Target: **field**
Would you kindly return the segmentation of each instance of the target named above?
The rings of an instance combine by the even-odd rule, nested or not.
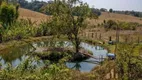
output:
[[[116,39],[115,35],[116,37],[116,32],[115,30],[111,30],[107,31],[101,26],[98,26],[99,23],[101,25],[105,19],[106,21],[109,20],[113,20],[117,22],[135,22],[141,24],[142,24],[142,22],[141,18],[130,16],[132,15],[128,15],[118,14],[114,13],[102,12],[102,15],[98,18],[100,19],[94,20],[89,20],[89,24],[90,24],[88,28],[89,29],[86,29],[84,33],[86,33],[86,36],[90,38],[94,39],[98,39],[101,35],[101,39],[105,41],[108,41],[110,36],[113,38],[114,41]],[[139,27],[137,27],[136,30],[123,30],[119,31],[120,35],[120,40],[123,41],[125,40],[126,36],[129,37],[128,40],[133,41],[135,40],[135,42],[138,38],[139,36],[141,40],[142,38],[141,33],[142,35],[141,30],[142,30],[141,26]],[[92,37],[92,33],[94,36],[93,38]],[[96,26],[96,27],[93,26],[97,25]]]
[[[19,19],[31,19],[32,22],[36,22],[36,24],[40,24],[41,21],[44,21],[49,19],[50,17],[44,14],[37,12],[26,9],[22,8],[20,8],[19,11],[20,16],[19,14]]]
[[[100,19],[95,20],[91,20],[93,19],[89,20],[90,24],[94,25],[95,24],[101,23],[105,20],[109,20],[112,19],[110,20],[121,21],[132,22],[136,22],[142,24],[142,22],[141,18],[130,16],[132,15],[128,15],[118,14],[114,13],[102,12],[102,15],[98,18]],[[19,11],[20,16],[19,19],[23,19],[21,18],[26,19],[31,19],[33,21],[37,21],[39,23],[41,21],[49,19],[50,17],[44,14],[37,12],[26,9],[20,8]]]
[[[119,14],[115,13],[103,12],[102,11],[101,17],[100,15],[99,19],[95,20],[90,20],[92,21],[89,20],[92,25],[96,24],[101,23],[105,20],[112,20],[119,21],[132,22],[136,22],[140,24],[142,24],[142,22],[141,18],[136,17],[129,15]]]

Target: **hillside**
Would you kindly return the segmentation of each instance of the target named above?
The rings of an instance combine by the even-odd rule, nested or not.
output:
[[[36,20],[37,25],[38,24],[42,21],[48,20],[49,18],[50,17],[46,15],[38,12],[33,11],[26,9],[20,8],[19,11],[19,19],[31,19],[34,23]]]
[[[135,17],[130,15],[118,14],[114,13],[102,12],[102,15],[98,18],[100,19],[94,20],[89,20],[90,22],[91,28],[90,28],[86,29],[84,33],[91,38],[92,37],[92,33],[96,36],[91,39],[98,39],[101,35],[102,39],[103,40],[108,41],[110,36],[114,37],[111,39],[114,40],[116,39],[115,35],[116,37],[116,31],[114,30],[107,31],[102,27],[98,27],[92,28],[94,25],[98,25],[98,23],[103,23],[104,20],[113,20],[117,21],[130,22],[136,22],[140,24],[142,24],[142,18]],[[142,27],[137,27],[136,30],[121,30],[120,32],[120,36],[121,34],[120,39],[121,41],[125,41],[125,39],[129,36],[128,40],[129,40],[133,41],[138,39],[138,35],[139,37],[142,41],[142,36],[141,38],[142,32],[141,33]]]
[[[142,19],[140,19],[140,18],[128,15],[119,14],[115,13],[102,12],[102,14],[99,18],[99,19],[95,20],[91,20],[90,23],[91,24],[96,24],[101,23],[105,20],[109,20],[112,19],[110,20],[121,21],[132,22],[136,22],[142,24]],[[33,11],[26,9],[21,8],[19,9],[20,17],[19,16],[20,20],[22,18],[27,19],[27,18],[32,20],[33,21],[37,21],[37,23],[41,23],[39,22],[44,21],[50,18],[49,17],[49,16],[46,15],[38,12]]]
[[[119,21],[132,22],[136,22],[142,24],[142,19],[140,18],[129,15],[120,14],[114,13],[102,12],[102,15],[98,18],[100,19],[95,20],[91,20],[91,24],[96,24],[101,23],[105,20],[112,20]]]

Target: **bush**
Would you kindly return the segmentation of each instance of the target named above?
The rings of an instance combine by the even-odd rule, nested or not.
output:
[[[2,36],[3,34],[3,40],[5,41],[14,40],[12,39],[16,40],[20,40],[24,38],[27,38],[34,35],[35,34],[34,31],[35,30],[33,25],[31,25],[27,22],[29,21],[23,20],[19,20],[21,21],[17,21],[14,23],[8,28],[4,30],[3,31]]]
[[[16,18],[17,20],[19,13],[18,15],[18,10],[19,6],[17,6],[19,5],[15,6],[11,4],[5,3],[7,2],[2,2],[2,4],[0,6],[0,23],[1,21],[4,28],[5,28],[9,25],[11,25],[15,20],[16,22]]]
[[[132,22],[120,22],[116,23],[116,22],[112,20],[111,20],[106,21],[108,22],[104,21],[104,28],[106,29],[110,29],[117,30],[115,29],[124,30],[135,30],[136,28],[136,27],[140,26],[140,24]]]

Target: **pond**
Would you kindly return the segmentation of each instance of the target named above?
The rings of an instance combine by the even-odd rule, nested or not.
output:
[[[79,62],[67,62],[66,65],[70,68],[79,70],[83,72],[90,72],[95,66],[99,65],[100,61],[101,61],[103,60],[90,58],[83,61]],[[108,52],[107,50],[99,46],[95,46],[85,43],[81,43],[81,47],[85,48],[85,49],[90,51],[94,54],[92,55],[98,58],[106,58],[106,56]]]
[[[44,60],[41,60],[37,62],[34,57],[30,56],[29,54],[30,54],[34,51],[42,52],[44,50],[42,50],[43,48],[52,47],[72,47],[72,44],[70,42],[66,41],[56,41],[58,42],[50,41],[43,41],[39,42],[33,42],[33,43],[18,47],[12,47],[12,48],[1,51],[0,52],[0,63],[2,64],[2,68],[4,68],[6,65],[6,63],[9,63],[13,66],[11,67],[15,67],[25,60],[30,57],[33,61],[32,64],[38,66],[36,67],[40,67],[44,66]],[[79,70],[83,72],[88,72],[92,70],[95,66],[99,65],[100,59],[96,59],[90,58],[83,61],[79,62],[66,62],[66,65],[68,68],[75,69]],[[105,49],[99,46],[95,46],[82,42],[81,44],[81,48],[82,47],[87,50],[91,51],[95,57],[99,58],[101,57],[105,58],[107,53],[109,52]],[[35,49],[36,47],[36,51]]]

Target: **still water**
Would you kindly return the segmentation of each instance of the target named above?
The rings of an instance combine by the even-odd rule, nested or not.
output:
[[[32,59],[32,63],[30,64],[32,64],[39,67],[44,66],[44,62],[46,61],[40,60],[41,61],[36,61],[34,57],[30,56],[31,53],[35,51],[42,52],[43,50],[41,49],[48,47],[72,47],[72,44],[70,42],[64,41],[56,41],[58,42],[50,41],[43,41],[41,42],[33,42],[33,43],[18,47],[15,47],[1,51],[0,52],[0,63],[2,64],[2,68],[4,68],[6,65],[6,63],[9,63],[13,66],[11,67],[15,67],[17,66],[27,59],[27,58],[31,58]],[[99,64],[100,60],[98,59],[88,58],[90,59],[83,60],[85,61],[77,62],[66,62],[66,65],[68,68],[75,69],[79,70],[83,72],[88,72],[92,70],[95,66]],[[91,51],[95,57],[99,58],[101,57],[105,58],[107,53],[109,52],[107,50],[102,48],[102,47],[90,45],[91,44],[83,43],[82,41],[81,46],[82,47],[87,50]],[[36,51],[35,49],[36,47]]]

